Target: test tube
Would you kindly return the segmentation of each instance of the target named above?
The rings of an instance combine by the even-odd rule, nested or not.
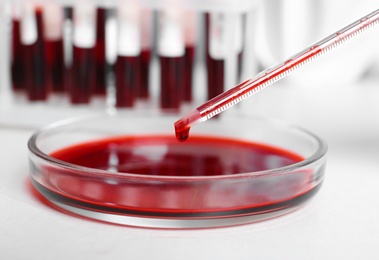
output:
[[[72,85],[72,78],[73,48],[73,10],[72,6],[65,6],[64,9],[63,35],[64,60],[64,90],[69,93],[71,89]]]
[[[224,91],[224,62],[225,56],[223,48],[223,41],[225,41],[222,36],[223,30],[223,14],[219,13],[207,13],[206,16],[206,56],[207,76],[207,80],[208,92],[207,99],[211,99]]]
[[[20,91],[25,89],[24,74],[23,50],[21,39],[20,22],[21,14],[20,5],[15,3],[12,7],[12,16],[11,47],[12,47],[11,52],[11,71],[12,89],[15,91]]]
[[[64,92],[64,81],[63,83],[64,68],[63,35],[63,25],[64,13],[63,9],[60,5],[52,3],[46,3],[43,7],[43,15],[45,50],[45,66],[46,80],[47,88],[56,92]]]
[[[140,64],[141,42],[140,19],[140,9],[135,6],[126,6],[123,3],[119,5],[117,12],[118,22],[118,33],[117,58],[115,66],[116,96],[116,107],[130,107],[134,106],[135,101],[140,81],[140,73],[141,69]]]
[[[69,89],[70,100],[72,104],[84,104],[90,102],[93,91],[94,82],[95,78],[94,57],[95,33],[96,11],[96,6],[83,2],[75,4],[73,11],[73,23],[74,27],[73,42],[73,54],[72,77],[72,83]]]
[[[207,71],[208,99],[211,99],[225,91],[225,80],[227,75],[234,75],[232,85],[238,81],[242,71],[243,39],[243,14],[228,14],[215,12],[206,14],[206,55]],[[229,55],[236,55],[236,66],[227,66],[226,62],[230,62]],[[231,69],[236,71],[228,71]],[[230,29],[232,25],[232,31]]]
[[[152,20],[152,10],[145,8],[141,8],[141,12],[143,19],[141,19],[141,43],[140,66],[140,82],[139,87],[137,91],[137,97],[143,99],[148,99],[150,95],[149,86],[149,77],[151,57],[151,38],[152,30],[151,32]]]
[[[23,57],[24,69],[23,74],[27,92],[28,99],[31,101],[42,101],[47,99],[48,95],[47,86],[45,80],[45,66],[43,36],[44,35],[43,31],[42,12],[41,8],[36,6],[29,2],[23,4],[23,11],[21,21],[21,39],[23,46]]]
[[[188,102],[192,101],[193,91],[192,89],[193,69],[195,53],[195,39],[196,17],[196,13],[191,10],[185,11],[184,30],[185,51],[184,58],[185,67],[184,74],[184,90],[183,97],[184,101]]]
[[[106,73],[107,69],[106,54],[106,48],[105,39],[106,31],[107,9],[99,6],[96,10],[96,39],[94,48],[95,58],[95,75],[96,79],[94,89],[94,94],[106,95],[107,78]]]
[[[158,45],[158,52],[160,63],[161,84],[160,101],[160,107],[164,110],[179,110],[183,95],[183,87],[184,83],[183,76],[185,65],[184,55],[185,53],[183,29],[182,18],[183,14],[179,10],[171,9],[159,11]]]

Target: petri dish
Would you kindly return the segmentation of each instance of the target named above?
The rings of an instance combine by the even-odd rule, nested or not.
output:
[[[176,229],[220,227],[251,223],[277,217],[299,208],[311,199],[318,191],[322,185],[325,172],[327,145],[321,138],[303,128],[273,119],[242,114],[224,115],[194,127],[187,142],[178,142],[175,137],[173,125],[178,116],[149,113],[123,112],[112,114],[99,114],[69,119],[46,126],[33,134],[28,143],[31,180],[37,191],[58,208],[81,216],[106,222],[139,227]]]

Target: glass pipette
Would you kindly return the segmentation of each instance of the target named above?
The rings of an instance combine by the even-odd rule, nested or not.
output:
[[[323,39],[319,41],[295,55],[278,64],[263,71],[252,78],[242,82],[233,88],[213,98],[190,112],[174,123],[176,136],[179,141],[185,141],[188,137],[190,128],[198,123],[203,122],[231,107],[237,103],[286,76],[291,72],[325,53],[369,28],[378,23],[379,19],[379,9],[378,9]]]

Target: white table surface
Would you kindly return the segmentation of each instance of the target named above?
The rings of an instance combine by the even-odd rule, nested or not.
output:
[[[297,96],[293,96],[293,92],[273,88],[263,95],[258,94],[254,101],[246,101],[239,109],[255,108],[256,112],[278,117],[298,123],[317,133],[326,139],[329,145],[326,179],[319,193],[306,205],[297,211],[281,217],[258,223],[234,227],[199,230],[160,230],[137,228],[107,224],[76,217],[57,211],[42,203],[32,194],[28,178],[27,141],[34,130],[13,125],[1,124],[0,129],[0,259],[379,259],[379,103],[379,89],[374,81],[356,86],[332,91],[326,87],[318,90],[296,90]],[[273,104],[263,100],[271,100],[279,96]]]

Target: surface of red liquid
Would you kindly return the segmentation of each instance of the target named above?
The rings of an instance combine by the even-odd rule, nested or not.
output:
[[[21,41],[20,20],[16,19],[12,19],[12,49],[11,70],[12,88],[16,91],[25,89],[24,74],[23,48]]]
[[[303,157],[295,153],[271,146],[257,143],[224,138],[218,138],[203,136],[194,136],[185,143],[179,143],[171,136],[131,136],[106,139],[76,145],[62,149],[51,154],[54,158],[77,165],[97,169],[108,170],[136,174],[164,176],[204,176],[225,175],[267,170],[276,167],[286,166],[303,160]]]
[[[106,75],[107,69],[106,54],[105,33],[107,9],[103,8],[97,8],[96,13],[96,40],[94,48],[95,62],[95,74],[96,80],[94,83],[94,94],[106,94]]]
[[[52,90],[56,92],[64,92],[64,77],[63,79],[64,71],[64,60],[63,39],[58,40],[45,40],[45,55],[46,75],[47,85],[48,89]]]
[[[70,102],[73,104],[82,104],[89,103],[91,99],[93,93],[94,79],[95,81],[94,72],[94,61],[93,48],[84,48],[73,46],[73,64],[70,73],[72,73],[71,78],[71,84],[69,84],[69,90]]]
[[[149,73],[150,69],[151,51],[150,49],[142,49],[140,55],[140,83],[138,88],[137,95],[140,98],[145,99],[149,98],[150,95],[149,90]]]
[[[160,105],[162,109],[171,109],[178,110],[180,106],[182,100],[184,88],[184,83],[183,76],[185,65],[184,55],[181,57],[160,57],[161,82]]]
[[[294,206],[304,202],[319,189],[312,184],[312,172],[306,169],[280,174],[255,176],[251,178],[239,177],[241,173],[261,171],[288,165],[301,161],[303,157],[290,151],[267,145],[245,141],[218,137],[194,136],[185,143],[178,143],[172,135],[156,136],[129,136],[104,139],[78,144],[53,152],[51,156],[65,162],[86,167],[109,171],[106,175],[91,175],[91,170],[87,171],[82,168],[71,170],[67,168],[42,167],[42,174],[45,184],[57,187],[58,193],[34,180],[34,186],[51,200],[67,204],[102,212],[112,212],[118,214],[169,217],[218,217],[262,213]],[[125,177],[115,177],[111,172],[125,173]],[[180,179],[184,177],[195,177],[201,179]],[[171,179],[150,179],[166,176]],[[238,178],[230,179],[233,175]]]
[[[118,56],[115,66],[116,91],[116,107],[131,107],[134,105],[140,81],[140,57],[138,56],[132,57],[134,56]]]

